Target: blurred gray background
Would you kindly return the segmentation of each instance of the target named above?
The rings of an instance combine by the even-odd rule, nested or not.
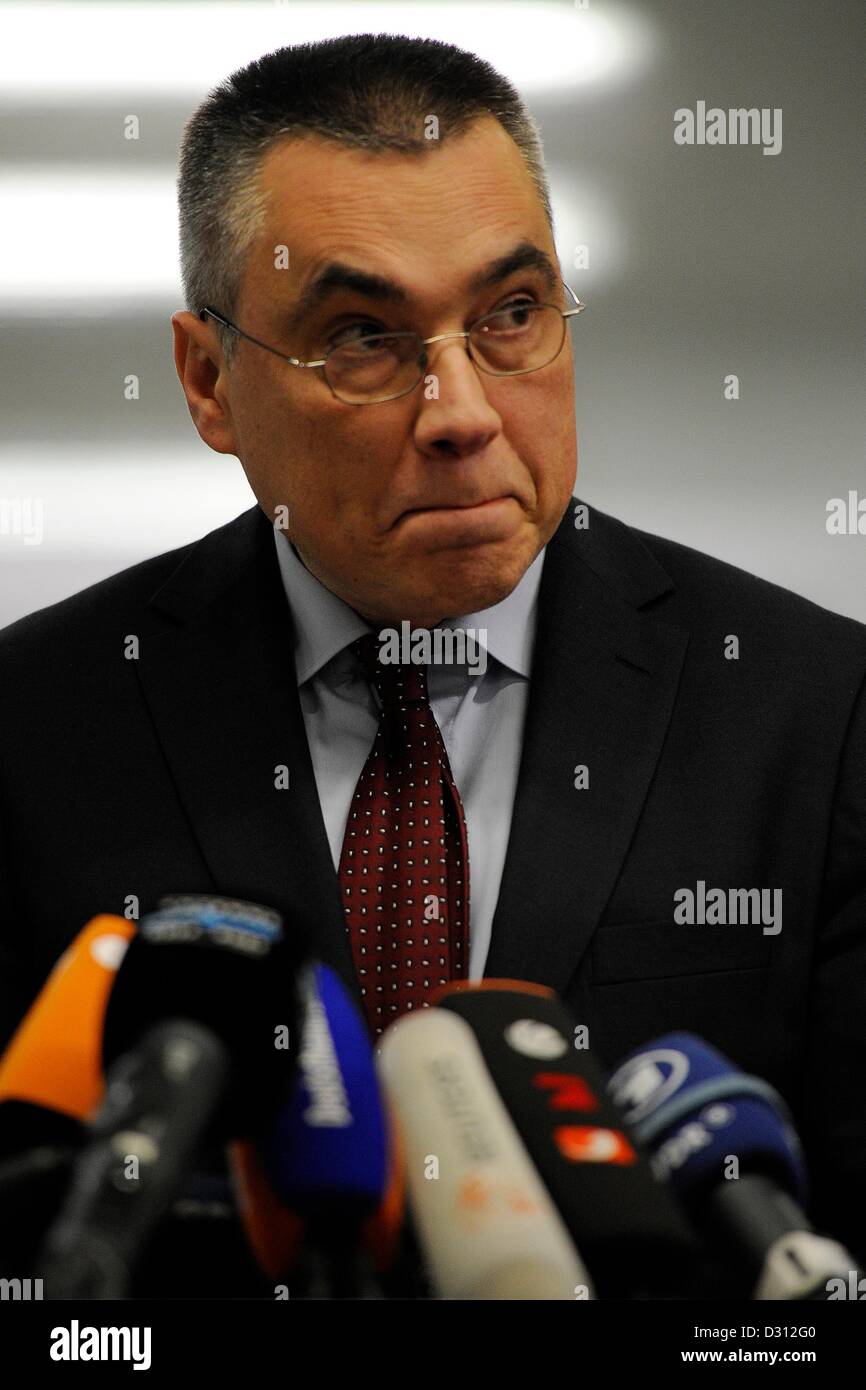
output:
[[[861,0],[762,0],[467,4],[37,3],[0,5],[0,626],[148,556],[197,538],[254,501],[237,460],[212,453],[196,436],[173,369],[169,314],[182,305],[177,267],[174,180],[182,125],[209,89],[234,68],[277,45],[353,31],[384,30],[439,36],[482,53],[517,82],[541,124],[554,191],[558,246],[565,276],[589,306],[574,328],[580,451],[578,495],[631,523],[713,554],[866,622],[866,534],[829,535],[826,506],[833,497],[866,499],[863,459],[863,62],[866,10]],[[702,101],[709,107],[782,108],[782,151],[766,156],[759,145],[677,146],[674,111]],[[739,377],[739,400],[725,400],[724,378]],[[139,377],[139,399],[124,399],[127,375]],[[138,120],[138,139],[125,139],[131,115]]]

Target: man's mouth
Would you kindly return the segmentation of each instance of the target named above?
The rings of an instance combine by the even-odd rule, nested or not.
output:
[[[425,512],[450,510],[459,511],[489,507],[499,502],[509,500],[510,495],[500,495],[492,498],[466,502],[450,502],[431,504],[421,507],[410,509],[401,514],[401,519],[408,516],[420,514]]]
[[[503,542],[512,537],[518,520],[513,509],[520,504],[512,494],[477,501],[430,505],[405,511],[394,525],[422,546],[466,547]]]

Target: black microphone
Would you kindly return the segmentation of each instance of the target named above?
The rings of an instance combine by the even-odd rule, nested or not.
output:
[[[159,910],[144,917],[122,963],[106,1009],[103,1048],[104,1066],[135,1047],[142,1034],[157,1021],[183,1018],[207,1029],[224,1044],[232,1061],[232,1075],[214,1123],[213,1139],[223,1140],[254,1132],[285,1096],[293,1078],[295,1055],[302,1023],[298,973],[306,954],[306,943],[297,934],[286,936],[280,916],[267,908],[235,900],[191,895],[161,899]]]
[[[692,1296],[698,1247],[694,1236],[667,1190],[656,1181],[644,1152],[606,1092],[606,1073],[585,1050],[575,1048],[575,1024],[564,1004],[546,987],[510,981],[485,981],[477,986],[450,985],[433,997],[435,1005],[460,1015],[471,1027],[497,1089],[555,1205],[591,1271],[600,1298],[648,1298]]]
[[[199,1147],[202,1136],[225,1091],[231,1072],[231,1061],[225,1048],[211,1031],[185,1020],[159,1024],[142,1037],[135,1049],[115,1062],[108,1075],[106,1097],[94,1121],[91,1141],[75,1165],[70,1192],[47,1237],[38,1266],[43,1275],[49,1299],[120,1299],[128,1294],[134,1268],[158,1219],[162,1216]]]
[[[299,1023],[296,971],[300,942],[286,942],[279,916],[267,909],[233,900],[193,896],[163,900],[158,910],[144,918],[124,957],[105,1012],[103,1059],[112,1084],[93,1139],[75,1164],[71,1189],[58,1221],[50,1229],[44,1253],[53,1289],[66,1297],[119,1297],[128,1284],[155,1224],[202,1145],[252,1132],[280,1103],[292,1077],[291,1057]],[[118,1169],[119,1158],[131,1166]]]
[[[594,1298],[593,1284],[578,1249],[528,1153],[489,1072],[471,1026],[449,1009],[426,1008],[402,1015],[387,1027],[377,1048],[378,1070],[394,1110],[406,1157],[407,1184],[423,1265],[437,1296],[448,1299],[517,1300],[581,1300]]]

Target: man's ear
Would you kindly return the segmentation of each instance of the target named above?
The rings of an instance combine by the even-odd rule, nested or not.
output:
[[[171,318],[174,342],[174,361],[192,420],[201,438],[216,452],[239,455],[226,389],[227,365],[224,360],[216,328],[212,320],[204,321],[190,311],[178,311]]]

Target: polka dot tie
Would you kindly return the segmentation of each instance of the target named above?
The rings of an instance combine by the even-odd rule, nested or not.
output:
[[[468,956],[469,916],[469,858],[464,811],[427,693],[427,670],[424,664],[380,664],[378,636],[371,632],[351,645],[379,694],[381,710],[379,727],[351,803],[338,871],[349,936],[367,1018],[375,1039],[396,1016],[425,1006],[436,986],[466,975]]]

